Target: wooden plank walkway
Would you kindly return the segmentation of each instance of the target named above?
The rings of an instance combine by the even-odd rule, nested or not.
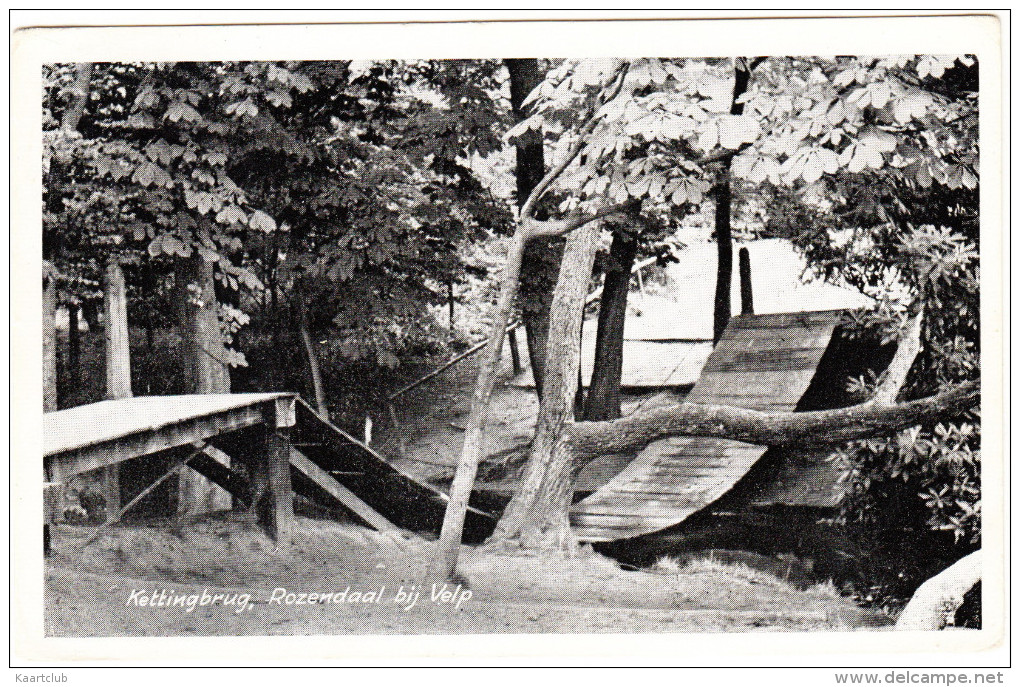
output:
[[[43,414],[43,451],[48,463],[62,463],[62,477],[144,455],[205,439],[220,433],[267,422],[277,410],[277,402],[282,403],[280,410],[291,417],[282,418],[281,426],[292,426],[294,394],[282,393],[244,393],[240,394],[221,394],[137,397],[105,401]]]
[[[735,441],[692,437],[675,437],[653,442],[611,481],[573,507],[570,521],[579,539],[586,541],[606,541],[636,537],[677,524],[725,494],[765,452],[766,448]],[[724,404],[766,411],[792,411],[808,387],[843,311],[734,316],[706,364],[701,377],[685,400],[696,403]]]

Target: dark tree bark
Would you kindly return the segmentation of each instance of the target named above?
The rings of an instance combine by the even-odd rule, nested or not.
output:
[[[43,412],[56,411],[58,407],[57,388],[57,343],[55,318],[56,314],[56,277],[55,270],[49,262],[43,260],[42,301],[42,334],[43,344],[42,348],[43,376]]]
[[[715,200],[715,236],[717,247],[717,266],[713,323],[713,343],[718,343],[731,315],[731,291],[733,260],[732,235],[730,221],[732,195],[728,178],[718,184],[714,190]],[[721,173],[729,177],[729,161],[723,163]]]
[[[525,548],[550,548],[573,551],[576,543],[570,530],[567,512],[572,496],[573,475],[571,461],[563,459],[565,428],[573,419],[580,361],[578,342],[583,318],[583,307],[591,277],[599,232],[598,223],[592,222],[572,232],[568,238],[551,311],[549,346],[546,361],[546,392],[541,405],[529,461],[521,484],[505,510],[489,543],[493,547],[508,549]]]
[[[637,253],[637,241],[630,233],[619,229],[614,233],[605,274],[597,327],[593,371],[585,400],[583,416],[585,420],[594,421],[617,419],[621,414],[620,389],[623,359],[624,328],[631,273]]]
[[[727,156],[720,161],[719,180],[714,190],[715,202],[715,209],[714,213],[718,260],[713,321],[713,341],[717,343],[721,337],[731,315],[731,290],[733,267],[733,255],[731,222],[732,206],[732,191],[730,177],[732,156]],[[750,72],[743,58],[734,59],[735,72],[735,80],[730,114],[741,115],[745,105],[737,100],[747,91],[750,76]]]
[[[563,240],[558,236],[531,241],[526,247],[523,256],[520,288],[521,314],[536,391],[541,398],[544,384],[544,364],[549,325],[549,314],[556,275],[563,252]],[[516,180],[518,204],[523,205],[545,174],[544,153],[541,131],[531,130],[516,143]],[[542,80],[537,58],[505,59],[510,79],[510,100],[515,121],[522,121],[527,115],[522,104],[524,99]]]
[[[81,306],[77,303],[71,303],[67,304],[68,316],[68,376],[76,388],[80,379],[81,345],[80,322]]]
[[[754,315],[752,273],[751,268],[749,251],[746,247],[742,247],[739,252],[739,274],[740,278],[741,312],[742,315]]]

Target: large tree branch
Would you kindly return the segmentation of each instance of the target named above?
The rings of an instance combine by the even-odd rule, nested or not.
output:
[[[521,208],[520,215],[523,220],[531,218],[537,204],[552,185],[578,156],[586,143],[588,137],[596,127],[601,119],[598,114],[599,107],[617,97],[622,89],[629,67],[629,63],[624,63],[617,71],[612,89],[605,97],[599,99],[597,105],[593,107],[589,117],[579,131],[575,140],[559,163],[552,168],[535,187]]]
[[[622,203],[603,204],[598,210],[586,214],[577,209],[568,214],[565,218],[553,220],[545,220],[527,219],[522,223],[527,241],[540,237],[561,236],[599,219],[624,212],[633,207],[638,203],[632,199]]]
[[[850,407],[823,411],[771,413],[719,405],[684,403],[638,413],[611,422],[579,422],[569,426],[569,440],[578,458],[640,450],[653,441],[670,436],[696,436],[721,438],[768,446],[799,444],[837,443],[879,435],[928,421],[955,415],[978,406],[980,401],[980,386],[978,381],[968,381],[932,396],[898,404],[876,404],[871,401]]]

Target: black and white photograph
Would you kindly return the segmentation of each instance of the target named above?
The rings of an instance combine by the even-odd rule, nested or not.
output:
[[[729,32],[728,22],[646,22],[622,22],[593,29],[626,33],[623,44],[557,46],[547,24],[511,27],[530,40],[456,48],[457,35],[494,28],[432,24],[412,51],[396,27],[365,28],[358,47],[323,39],[309,50],[297,27],[270,50],[274,30],[222,59],[203,40],[232,27],[105,28],[91,53],[38,49],[39,62],[15,64],[27,77],[33,158],[14,163],[12,182],[32,187],[11,258],[28,283],[41,258],[41,290],[13,295],[42,325],[13,332],[32,353],[11,358],[16,377],[34,384],[20,412],[36,436],[11,487],[33,494],[12,523],[33,557],[41,644],[61,638],[249,638],[438,635],[456,652],[460,636],[644,636],[783,636],[943,646],[943,635],[979,649],[1001,641],[1005,615],[1003,521],[1003,255],[1000,28],[994,16],[733,21],[750,34],[778,25],[786,40],[710,43]],[[152,49],[107,50],[119,35],[148,30]],[[828,54],[810,22],[834,36]],[[167,59],[179,30],[181,59]]]

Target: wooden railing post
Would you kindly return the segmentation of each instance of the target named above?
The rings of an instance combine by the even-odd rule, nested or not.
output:
[[[516,376],[520,374],[523,370],[518,341],[516,334],[516,329],[508,330],[509,345],[512,363],[513,373]]]
[[[754,315],[753,297],[751,275],[751,269],[749,251],[745,246],[739,249],[739,271],[741,306],[741,315]]]

